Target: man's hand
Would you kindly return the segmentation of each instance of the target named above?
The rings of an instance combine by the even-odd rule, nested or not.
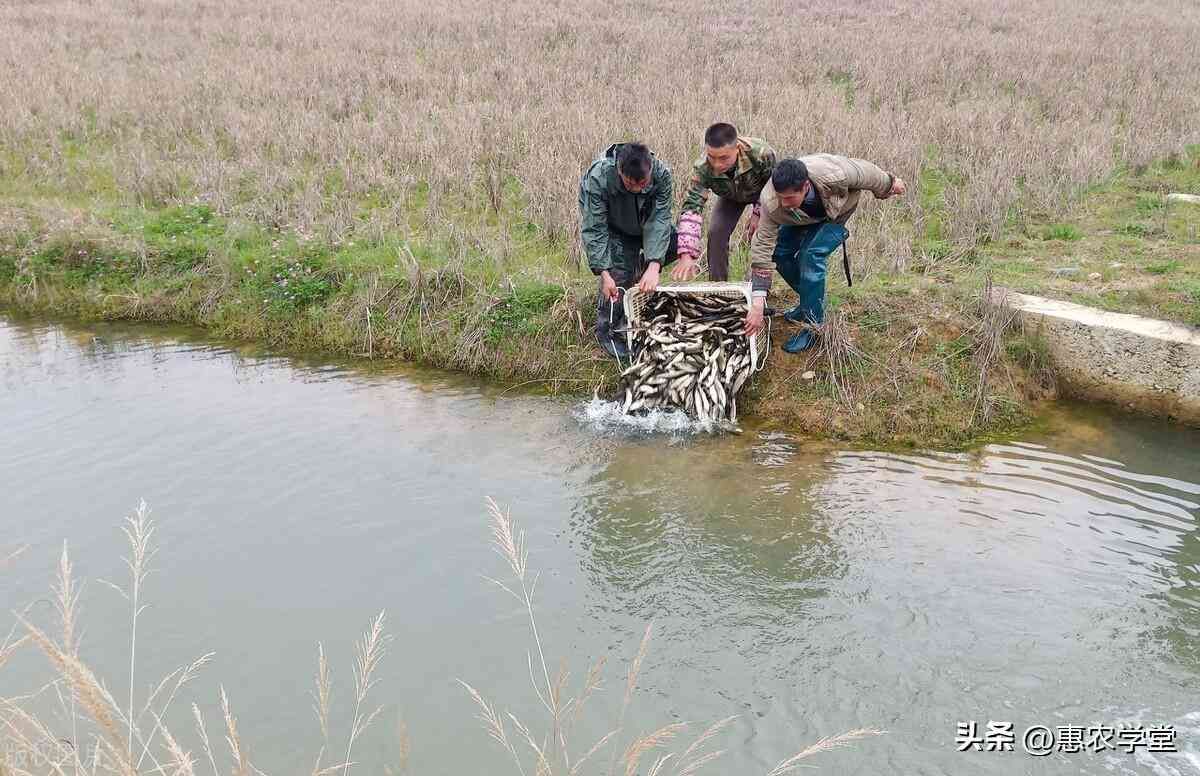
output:
[[[689,254],[680,254],[678,260],[672,268],[669,276],[674,280],[679,281],[687,281],[694,277],[700,272],[695,257]]]
[[[898,195],[904,195],[906,192],[906,184],[900,177],[894,177],[891,189],[890,188],[889,196]]]
[[[746,317],[744,327],[744,333],[748,336],[754,335],[762,331],[764,327],[764,317],[765,297],[754,297],[751,305]]]
[[[756,209],[751,215],[746,227],[746,238],[747,242],[752,241],[757,230],[760,218],[760,214]]]
[[[644,293],[649,293],[653,291],[657,288],[659,282],[660,266],[659,262],[651,262],[643,274],[637,285],[640,291]]]
[[[613,304],[619,299],[619,290],[614,280],[609,272],[606,270],[601,273],[601,278],[602,284],[601,288],[602,294],[610,300]]]

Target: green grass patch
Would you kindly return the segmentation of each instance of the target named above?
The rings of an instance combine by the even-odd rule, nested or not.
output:
[[[1134,209],[1140,214],[1144,216],[1158,215],[1166,206],[1166,201],[1162,196],[1153,194],[1139,193],[1136,198],[1134,205]]]
[[[1180,268],[1180,262],[1172,259],[1167,261],[1151,264],[1144,267],[1144,271],[1156,275],[1164,275],[1172,273]]]
[[[294,254],[276,255],[267,261],[255,260],[244,282],[246,289],[270,314],[279,315],[292,313],[327,300],[339,286],[338,272],[331,266],[331,254],[325,246],[309,245],[298,248]]]
[[[104,288],[113,288],[129,282],[136,276],[141,266],[139,259],[130,251],[117,248],[107,242],[79,235],[58,235],[41,245],[28,257],[27,267],[29,272],[36,276],[60,276],[68,286],[79,286],[97,282]]]
[[[1083,238],[1083,232],[1076,226],[1072,224],[1062,223],[1057,223],[1046,226],[1038,230],[1037,234],[1039,238],[1045,241],[1057,240],[1062,241],[1077,241]]]
[[[924,230],[918,237],[919,242],[940,244],[947,240],[948,236],[945,193],[948,188],[960,182],[951,171],[931,160],[921,169],[916,186],[918,198],[924,220]]]
[[[856,87],[854,82],[853,73],[850,71],[837,68],[832,68],[827,70],[826,77],[830,83],[842,90],[847,107],[853,107],[855,103],[856,93]]]
[[[536,282],[532,282],[513,287],[510,293],[489,310],[487,335],[488,341],[494,344],[506,339],[518,338],[534,334],[540,326],[545,313],[564,296],[565,290],[559,285]]]
[[[17,259],[14,254],[0,253],[0,284],[11,282],[16,276],[17,272]]]
[[[1130,222],[1122,224],[1115,229],[1116,233],[1127,236],[1134,237],[1144,237],[1148,236],[1153,232],[1153,228],[1142,223],[1136,223]]]

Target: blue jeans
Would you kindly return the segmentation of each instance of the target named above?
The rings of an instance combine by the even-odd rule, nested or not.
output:
[[[799,303],[787,314],[788,318],[798,322],[817,324],[823,323],[827,262],[828,258],[849,236],[848,230],[840,224],[832,222],[822,222],[803,226],[784,225],[780,227],[773,257],[778,272],[799,297]]]

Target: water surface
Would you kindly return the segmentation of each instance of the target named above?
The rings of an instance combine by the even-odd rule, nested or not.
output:
[[[64,324],[0,318],[0,504],[5,546],[30,545],[0,576],[0,603],[52,624],[47,592],[64,538],[85,578],[83,655],[123,694],[128,682],[128,608],[101,580],[123,578],[121,520],[145,497],[159,526],[139,638],[138,688],[210,649],[217,654],[189,694],[211,711],[219,684],[228,688],[252,760],[273,775],[309,769],[321,739],[309,696],[320,641],[333,660],[335,739],[343,741],[350,713],[352,643],[379,610],[386,608],[392,640],[374,693],[387,708],[355,754],[375,774],[397,759],[400,719],[411,741],[410,772],[420,775],[511,772],[479,725],[459,677],[529,723],[540,722],[527,671],[528,632],[522,609],[483,577],[507,573],[489,543],[484,499],[494,497],[527,529],[530,567],[540,573],[536,605],[552,671],[565,656],[577,687],[590,661],[608,656],[607,683],[589,703],[574,746],[579,752],[612,727],[619,712],[626,663],[650,621],[655,633],[626,727],[643,731],[677,720],[697,723],[739,714],[720,745],[729,751],[712,773],[764,774],[779,760],[819,738],[862,726],[889,732],[809,761],[822,774],[1200,774],[1200,432],[1077,406],[1055,412],[1042,431],[969,453],[849,451],[748,425],[741,436],[637,436],[583,422],[577,401],[532,396],[439,373],[325,359],[285,358],[171,328]],[[1030,725],[1174,725],[1179,754],[957,752],[956,724],[1011,721],[1018,734]],[[28,653],[0,672],[4,690],[29,689],[43,673],[43,662]]]

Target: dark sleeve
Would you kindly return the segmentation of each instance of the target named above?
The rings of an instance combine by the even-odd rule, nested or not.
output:
[[[681,213],[693,212],[702,216],[706,201],[709,195],[709,190],[702,178],[696,166],[694,166],[689,180],[688,189],[681,208]]]
[[[611,255],[609,246],[608,207],[607,199],[598,181],[588,173],[581,182],[579,202],[580,210],[581,238],[589,267],[594,274],[598,275],[605,270],[611,269]]]
[[[644,230],[643,249],[647,262],[659,262],[660,266],[664,263],[669,245],[672,225],[672,216],[673,184],[670,170],[664,167],[660,182],[655,193],[655,204],[654,211]]]

